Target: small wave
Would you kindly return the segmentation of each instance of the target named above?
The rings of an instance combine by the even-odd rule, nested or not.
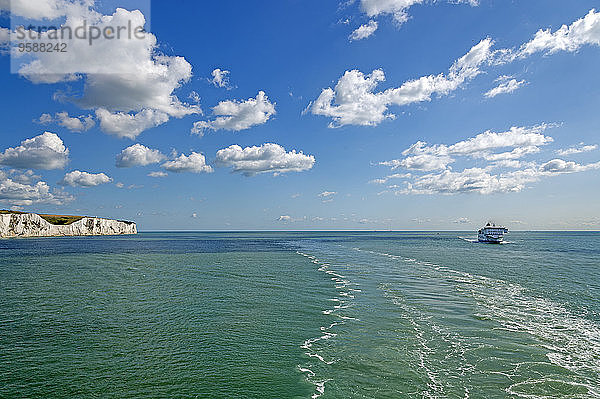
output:
[[[319,352],[318,343],[322,341],[326,341],[334,338],[339,334],[329,331],[336,327],[344,324],[348,321],[359,321],[359,319],[340,314],[352,306],[349,301],[355,298],[355,293],[360,292],[360,289],[352,288],[348,288],[355,285],[347,277],[334,270],[330,270],[331,264],[327,262],[322,262],[315,256],[298,251],[297,254],[306,257],[314,264],[319,266],[317,270],[329,276],[338,291],[338,296],[334,298],[330,298],[329,301],[335,303],[331,309],[322,310],[322,314],[337,318],[337,320],[332,322],[327,326],[321,326],[320,331],[324,334],[307,340],[300,347],[306,350],[305,355],[311,358],[317,359],[324,365],[328,366],[335,363],[336,359],[330,360],[326,360],[324,356]],[[317,376],[314,368],[307,366],[298,366],[299,370],[306,375],[306,380],[315,386],[316,393],[311,396],[314,399],[318,398],[324,394],[325,390],[325,384],[332,379],[319,380],[314,378]]]
[[[484,243],[480,242],[477,238],[471,238],[458,236],[457,238],[466,242],[477,244],[488,245],[487,243]],[[491,244],[494,245],[505,245],[514,244],[517,242],[509,241],[501,241],[503,242]]]
[[[591,385],[566,381],[559,379],[545,378],[543,379],[532,379],[522,382],[516,383],[507,388],[506,392],[521,398],[534,399],[544,399],[555,398],[559,395],[563,396],[567,391],[569,398],[578,399],[585,399],[590,398],[594,388]]]
[[[475,315],[480,319],[491,320],[499,324],[503,330],[516,333],[526,333],[538,343],[539,347],[544,349],[549,363],[563,369],[559,374],[570,371],[572,380],[564,381],[547,374],[548,389],[587,390],[575,392],[573,398],[600,398],[600,388],[596,385],[600,378],[600,324],[576,315],[562,305],[549,299],[532,295],[524,286],[506,281],[455,270],[426,261],[417,261],[399,256],[354,248],[360,251],[396,259],[424,267],[431,272],[431,276],[453,282],[458,292],[475,300],[478,306],[478,310]],[[523,398],[542,398],[557,397],[550,395],[534,395],[526,392],[526,387],[541,385],[540,379],[511,385],[510,393]],[[420,330],[426,326],[412,319],[418,338]],[[511,379],[521,372],[518,364],[515,369],[507,372]],[[416,310],[407,308],[406,314],[415,314]],[[425,342],[422,353],[426,354],[429,349]],[[430,382],[435,388],[435,381]],[[409,306],[405,302],[401,306]],[[430,328],[435,328],[434,322]]]
[[[312,399],[316,399],[320,397],[324,394],[325,390],[325,383],[326,383],[332,380],[330,379],[328,379],[323,381],[317,382],[315,384],[317,392],[311,396]]]

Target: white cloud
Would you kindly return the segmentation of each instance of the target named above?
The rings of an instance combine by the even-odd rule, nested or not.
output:
[[[361,8],[365,14],[370,17],[376,17],[383,14],[387,14],[392,15],[395,21],[400,24],[406,22],[408,19],[407,10],[415,4],[422,4],[425,0],[361,0]]]
[[[393,170],[398,168],[425,172],[448,169],[450,164],[455,162],[454,157],[462,156],[483,159],[489,162],[495,162],[495,166],[505,166],[514,167],[516,164],[506,165],[506,161],[515,160],[540,151],[540,147],[554,142],[552,138],[542,133],[553,125],[541,124],[533,127],[513,127],[507,131],[498,133],[489,131],[479,134],[474,137],[450,145],[438,144],[433,146],[419,140],[401,153],[404,158],[381,162],[380,165],[387,166]],[[378,179],[377,183],[385,184],[387,179]],[[510,151],[501,151],[506,149]]]
[[[542,134],[552,125],[543,124],[532,127],[514,127],[505,132],[499,133],[488,131],[451,145],[430,145],[419,141],[402,152],[406,158],[380,163],[393,169],[400,168],[430,172],[437,170],[443,171],[421,175],[409,174],[398,174],[373,180],[372,183],[385,184],[393,177],[404,179],[405,188],[396,190],[396,194],[449,194],[470,193],[487,194],[519,192],[526,188],[528,184],[536,182],[543,178],[556,175],[600,169],[600,162],[583,165],[560,159],[555,159],[541,164],[534,162],[526,162],[519,160],[527,155],[539,152],[541,147],[553,142],[553,138]],[[480,160],[488,164],[483,167],[468,167],[460,171],[454,171],[447,165],[459,156]],[[496,167],[510,170],[499,173],[491,173]]]
[[[60,205],[73,200],[73,197],[58,190],[51,190],[48,184],[43,181],[39,181],[39,176],[30,175],[23,179],[23,174],[12,171],[7,172],[0,169],[0,201],[15,206],[26,206],[41,203]]]
[[[20,146],[6,149],[3,153],[0,153],[0,164],[22,169],[42,169],[47,170],[64,168],[68,162],[69,158],[69,150],[65,146],[60,137],[53,133],[46,132],[41,135],[22,141]]]
[[[87,131],[95,126],[95,121],[92,115],[83,116],[75,117],[70,117],[67,112],[59,112],[53,116],[46,113],[41,115],[39,122],[43,124],[55,123],[68,129],[71,131],[80,132]]]
[[[378,28],[378,24],[375,20],[371,20],[366,24],[360,25],[357,29],[353,31],[349,37],[350,41],[362,40],[371,36],[375,33]]]
[[[277,220],[281,222],[289,222],[293,221],[292,217],[288,215],[281,215]]]
[[[512,151],[508,151],[506,152],[493,154],[484,152],[478,153],[473,154],[474,157],[484,158],[488,161],[496,161],[501,162],[523,158],[527,155],[536,153],[540,152],[540,148],[534,145],[526,146],[514,148]]]
[[[561,51],[573,52],[578,50],[585,45],[600,45],[600,14],[593,9],[584,17],[577,20],[570,25],[562,25],[560,29],[552,33],[550,29],[540,30],[537,32],[532,40],[522,45],[517,55],[521,57],[526,57],[539,52],[551,54]]]
[[[485,98],[492,98],[498,95],[503,94],[507,94],[511,93],[515,91],[522,86],[526,84],[525,80],[517,81],[516,79],[509,77],[503,76],[495,80],[499,82],[499,84],[484,94]]]
[[[116,158],[116,166],[120,168],[126,168],[138,166],[145,166],[158,163],[162,161],[166,158],[160,151],[146,147],[138,143],[124,149]]]
[[[383,162],[380,165],[388,166],[394,169],[400,168],[424,171],[430,171],[442,169],[446,169],[450,163],[455,162],[452,158],[442,155],[420,154],[418,155],[410,156],[400,160],[395,160]]]
[[[387,110],[391,105],[402,106],[431,100],[432,95],[447,95],[460,87],[463,83],[476,77],[481,73],[480,67],[490,60],[492,41],[488,39],[484,39],[453,64],[446,75],[442,74],[424,76],[418,79],[405,82],[400,87],[378,92],[374,92],[377,85],[385,80],[384,72],[379,69],[366,76],[358,70],[346,71],[337,83],[334,89],[330,88],[324,89],[318,98],[307,109],[314,114],[333,118],[330,127],[349,125],[376,126],[386,119],[392,119],[396,116]]]
[[[471,193],[488,194],[514,192],[518,192],[522,191],[527,183],[536,182],[539,178],[539,173],[533,169],[511,172],[505,174],[495,175],[490,174],[487,170],[480,168],[471,168],[458,172],[446,170],[438,174],[429,174],[417,177],[410,183],[407,183],[407,189],[399,191],[404,194],[448,194]]]
[[[580,172],[596,169],[600,169],[600,162],[584,165],[582,165],[572,161],[565,161],[561,159],[554,159],[547,162],[540,166],[539,170],[544,173],[554,174],[558,174]]]
[[[580,143],[579,146],[566,149],[561,149],[556,151],[557,154],[561,156],[566,156],[576,154],[593,151],[597,149],[599,145],[585,145],[584,143]]]
[[[109,134],[115,135],[120,138],[135,139],[139,134],[148,129],[166,123],[169,119],[169,115],[163,112],[150,109],[146,109],[134,114],[120,112],[112,113],[104,108],[96,109],[96,115],[100,122],[100,126],[103,131]]]
[[[227,167],[232,167],[234,172],[239,172],[244,174],[250,176],[262,173],[269,173],[278,174],[290,172],[299,172],[308,170],[312,168],[315,162],[314,156],[294,151],[286,152],[285,148],[277,144],[267,143],[260,146],[247,147],[243,148],[237,145],[233,145],[224,149],[218,151],[216,158],[219,165]]]
[[[384,91],[375,92],[376,85],[386,80],[383,70],[378,69],[367,75],[357,70],[349,70],[339,79],[335,87],[323,89],[319,97],[306,108],[315,115],[330,117],[332,121],[329,126],[336,127],[347,125],[376,126],[386,119],[392,119],[397,116],[388,111],[390,106],[402,106],[431,100],[432,95],[444,96],[454,91],[483,72],[482,67],[486,65],[497,65],[506,64],[540,51],[551,53],[561,50],[574,51],[587,44],[600,44],[600,14],[592,10],[586,17],[574,22],[571,26],[562,28],[553,34],[548,31],[540,31],[532,41],[521,46],[520,50],[506,49],[492,50],[492,39],[485,39],[475,46],[464,56],[454,63],[447,74],[430,75],[406,82],[397,88],[391,88]],[[361,4],[368,15],[392,14],[400,20],[404,19],[406,8],[418,2],[411,0],[363,0]],[[490,96],[513,91],[526,83],[522,81],[507,81],[486,93]]]
[[[200,121],[195,123],[191,133],[201,134],[204,129],[238,131],[248,129],[254,126],[266,123],[275,113],[275,104],[271,103],[264,92],[260,91],[256,97],[248,99],[244,101],[233,101],[231,100],[223,101],[213,108],[214,119],[209,121]]]
[[[166,177],[169,175],[165,172],[159,171],[149,172],[148,175],[149,177],[158,178]]]
[[[5,11],[9,12],[13,15],[35,20],[54,19],[70,14],[77,13],[81,13],[94,4],[94,0],[0,0],[0,11]]]
[[[80,187],[92,187],[112,182],[113,179],[103,173],[94,174],[77,170],[67,173],[64,177],[58,184],[65,186]]]
[[[544,131],[553,126],[548,124],[542,124],[531,127],[511,127],[507,132],[499,132],[487,131],[476,136],[449,146],[445,145],[435,145],[429,146],[427,143],[419,141],[401,153],[404,155],[409,155],[428,154],[442,156],[459,156],[484,157],[497,155],[501,154],[490,154],[491,151],[500,149],[511,148],[515,149],[524,148],[531,152],[530,147],[536,147],[546,145],[554,141],[552,138],[543,134]]]
[[[146,33],[143,38],[129,37],[125,34],[118,38],[109,39],[102,36],[90,45],[87,40],[63,38],[68,47],[68,53],[42,52],[33,54],[34,60],[23,59],[23,63],[19,68],[19,73],[34,83],[55,83],[75,80],[83,78],[85,82],[83,92],[78,96],[63,95],[63,99],[73,102],[84,108],[101,109],[107,110],[111,113],[137,113],[151,110],[162,115],[163,124],[165,119],[201,113],[199,106],[184,103],[173,93],[192,78],[192,66],[182,57],[161,55],[157,50],[157,39],[152,33]],[[139,10],[129,11],[118,8],[113,15],[102,15],[96,12],[73,8],[66,11],[66,20],[62,26],[74,29],[80,26],[85,18],[88,26],[93,26],[101,30],[112,27],[145,26],[145,17]],[[132,129],[127,118],[113,118],[107,132],[119,135],[124,131]],[[43,32],[41,40],[51,41],[50,35],[57,35],[56,31]],[[137,124],[136,129],[151,127],[157,124]],[[125,122],[125,127],[117,128],[113,125]],[[137,134],[129,133],[125,137],[135,136]]]
[[[18,183],[27,184],[31,184],[40,180],[41,180],[41,176],[37,175],[31,170],[24,170],[26,171],[18,170],[11,169],[6,171],[5,171],[3,176],[9,178]]]
[[[511,148],[537,146],[546,145],[554,141],[551,137],[543,135],[543,132],[553,125],[541,124],[531,127],[511,127],[508,131],[499,133],[491,131],[487,131],[467,140],[456,143],[448,148],[449,154],[456,155],[487,155],[487,151],[504,148]]]
[[[212,79],[211,81],[214,86],[220,88],[231,88],[229,78],[230,71],[217,68],[213,70],[211,74],[213,78]]]
[[[329,191],[325,191],[318,194],[318,197],[325,198],[329,198],[333,196],[337,195],[337,192]]]
[[[162,168],[170,172],[177,173],[191,172],[192,173],[213,173],[213,168],[206,164],[206,160],[204,155],[196,152],[192,152],[189,156],[182,154],[174,159],[166,162],[161,165]]]
[[[360,6],[362,11],[370,18],[377,17],[381,15],[391,15],[397,24],[402,24],[409,19],[408,11],[412,6],[424,3],[424,0],[360,0]],[[458,0],[456,1],[450,1],[450,3],[461,4],[469,4],[472,6],[478,6],[478,0]]]
[[[386,184],[392,179],[402,179],[409,178],[413,175],[410,173],[406,173],[402,174],[396,173],[398,174],[393,174],[385,177],[371,180],[369,183],[374,184]],[[385,166],[389,166],[391,165],[387,165]],[[392,169],[394,169],[393,166]]]
[[[476,193],[485,195],[501,193],[520,192],[526,188],[528,184],[537,182],[542,178],[562,174],[581,172],[600,168],[600,162],[586,165],[581,165],[574,162],[568,162],[560,159],[556,159],[537,166],[530,166],[524,169],[492,175],[486,168],[468,168],[458,172],[448,170],[435,174],[428,174],[416,177],[411,181],[406,183],[406,188],[398,191],[397,194],[453,194]]]

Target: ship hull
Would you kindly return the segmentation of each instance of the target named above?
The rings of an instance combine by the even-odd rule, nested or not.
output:
[[[503,242],[503,240],[501,239],[496,240],[484,239],[480,239],[478,240],[480,243],[493,244],[502,244]]]
[[[481,234],[478,238],[478,241],[481,243],[496,244],[501,244],[504,240],[504,238],[503,237],[499,237],[481,236]]]

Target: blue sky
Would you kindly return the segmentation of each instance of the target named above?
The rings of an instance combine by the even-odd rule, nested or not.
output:
[[[600,17],[593,1],[434,2],[365,0],[347,1],[198,2],[180,1],[175,8],[167,2],[110,1],[71,5],[61,0],[12,0],[12,12],[3,1],[1,70],[0,207],[27,211],[81,214],[135,220],[142,230],[333,229],[475,229],[490,218],[515,229],[599,229],[600,125],[600,74]],[[41,25],[39,11],[45,9],[56,24],[74,25],[83,14],[97,23],[102,14],[113,21],[140,20],[139,7],[150,23],[151,34],[139,42],[99,41],[90,46],[69,42],[69,59],[59,54],[32,54],[29,59],[9,54],[8,29],[26,21]]]

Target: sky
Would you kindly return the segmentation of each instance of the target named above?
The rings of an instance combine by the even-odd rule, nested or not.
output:
[[[0,0],[0,208],[42,213],[87,215],[136,221],[141,230],[474,230],[491,220],[515,230],[600,230],[600,73],[600,12],[595,1],[517,0],[513,1],[337,0],[221,1],[217,2],[109,0]],[[84,23],[90,37],[56,40],[51,29],[36,36],[37,27],[81,27]],[[64,43],[65,51],[20,51],[19,46]],[[137,36],[110,37],[120,26],[145,27]],[[92,41],[92,26],[105,33]]]

